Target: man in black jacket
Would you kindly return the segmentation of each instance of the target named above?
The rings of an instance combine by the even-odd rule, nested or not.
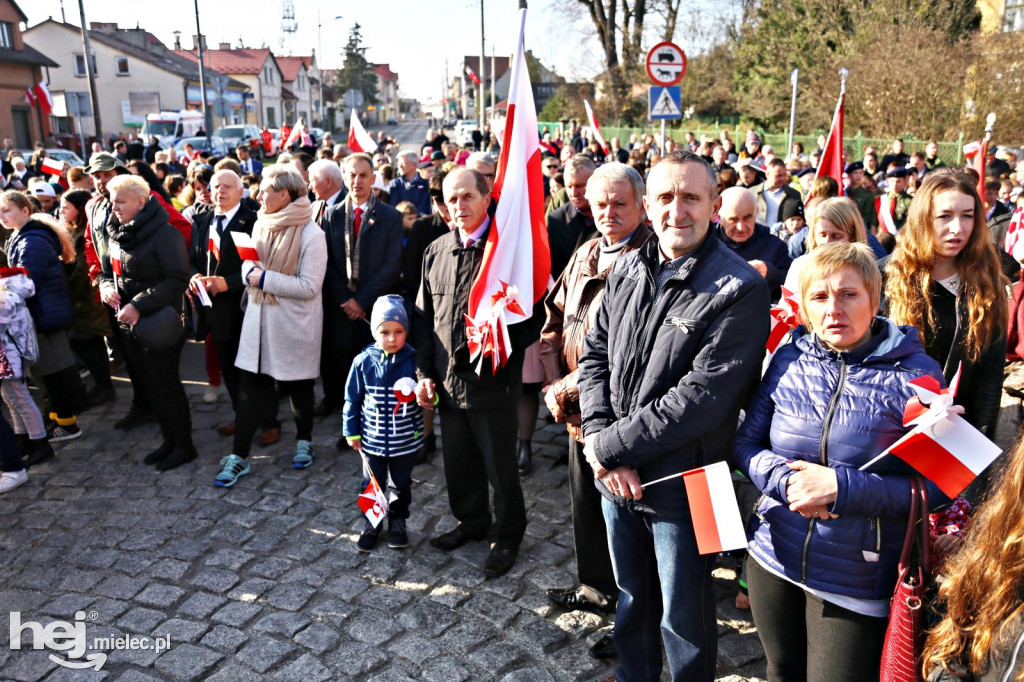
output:
[[[623,679],[659,679],[662,665],[658,636],[663,636],[673,679],[712,682],[716,668],[716,607],[711,578],[714,557],[699,555],[683,480],[678,475],[645,489],[640,485],[727,458],[742,400],[760,367],[769,330],[769,295],[764,278],[710,233],[710,225],[720,206],[715,175],[708,164],[690,151],[668,153],[650,172],[644,205],[658,238],[619,259],[608,277],[605,292],[578,368],[585,455],[594,471],[608,528],[611,556],[620,593],[614,637]]]
[[[482,264],[491,218],[487,211],[492,199],[483,175],[473,169],[455,169],[445,178],[443,190],[456,229],[428,245],[423,258],[423,274],[415,308],[416,319],[413,329],[420,383],[417,388],[417,400],[426,407],[440,406],[445,474],[452,513],[460,523],[452,530],[430,540],[433,546],[448,552],[470,541],[487,539],[489,531],[495,540],[483,570],[487,577],[501,576],[513,566],[526,528],[526,512],[517,468],[516,439],[518,428],[516,407],[522,391],[522,371],[525,348],[538,338],[544,319],[543,298],[535,303],[530,319],[507,326],[512,352],[507,362],[494,372],[488,359],[480,365],[471,358],[464,315],[469,312],[470,291]],[[488,501],[488,482],[493,489],[494,523]]]
[[[565,187],[569,197],[569,202],[551,211],[547,217],[547,229],[551,254],[552,276],[556,281],[571,259],[576,250],[584,243],[599,236],[586,194],[587,185],[597,166],[590,157],[583,155],[575,155],[566,162],[564,173]]]
[[[791,263],[786,243],[770,233],[769,228],[755,222],[755,197],[750,190],[740,187],[730,187],[721,193],[722,204],[719,213],[719,226],[716,232],[719,239],[734,252],[748,262],[768,283],[772,300],[778,300],[781,294],[781,285],[785,282]],[[801,203],[793,207],[802,207]]]

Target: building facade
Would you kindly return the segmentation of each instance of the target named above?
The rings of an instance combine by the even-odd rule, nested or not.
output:
[[[33,107],[26,96],[29,89],[41,82],[45,82],[50,71],[57,74],[59,64],[26,42],[20,27],[28,18],[13,0],[0,0],[0,92],[0,138],[13,140],[16,148],[31,148],[35,141],[46,140],[52,133],[50,117],[43,116],[38,107]]]

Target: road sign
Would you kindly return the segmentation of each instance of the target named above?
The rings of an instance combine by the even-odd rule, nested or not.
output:
[[[685,74],[687,66],[687,59],[682,49],[673,43],[669,42],[663,42],[656,45],[648,52],[645,62],[645,68],[650,79],[655,85],[666,86],[674,85],[680,81]]]
[[[650,86],[649,91],[649,120],[676,120],[682,118],[681,103],[681,90],[679,86]]]

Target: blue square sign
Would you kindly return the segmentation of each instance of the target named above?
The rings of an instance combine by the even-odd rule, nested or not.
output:
[[[650,86],[649,91],[649,120],[677,120],[682,118],[681,101],[681,90],[679,86]]]

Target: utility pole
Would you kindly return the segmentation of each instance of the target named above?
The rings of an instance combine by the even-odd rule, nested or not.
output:
[[[94,75],[92,67],[91,50],[91,46],[85,16],[83,0],[79,0],[80,19],[84,53],[85,68],[90,90],[90,95],[94,121],[95,135],[102,145],[103,141],[101,118],[99,107],[99,103]]]
[[[204,129],[207,141],[207,148],[209,151],[212,145],[210,138],[211,118],[207,103],[207,92],[204,59],[204,41],[202,32],[200,26],[198,0],[194,0],[197,31],[199,62],[200,88],[204,121]]]
[[[490,74],[491,80],[491,95],[490,99],[492,108],[496,103],[496,88],[495,47],[492,43],[491,68]],[[491,118],[493,119],[495,115],[495,111],[492,110]]]
[[[485,85],[486,81],[486,64],[484,24],[484,0],[480,0],[481,41],[480,50],[480,84],[478,87],[478,109],[479,129],[481,136],[484,128],[485,114],[485,107],[484,96],[486,89]]]

